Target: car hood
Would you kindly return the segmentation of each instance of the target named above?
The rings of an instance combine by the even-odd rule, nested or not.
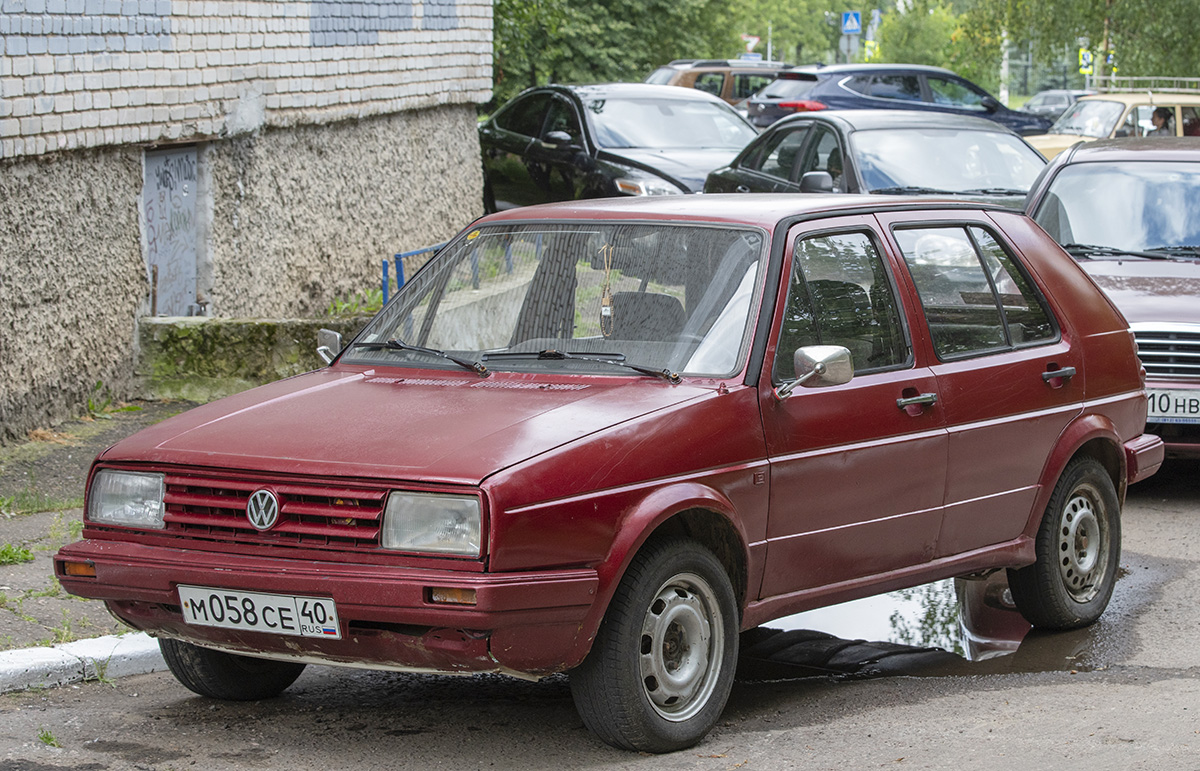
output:
[[[1081,260],[1080,264],[1098,283],[1130,323],[1148,322],[1192,323],[1200,325],[1200,263],[1181,260],[1114,260]]]
[[[1040,134],[1023,137],[1026,141],[1043,155],[1047,160],[1051,160],[1060,153],[1072,146],[1080,142],[1094,141],[1095,137],[1073,134]]]
[[[709,389],[637,377],[572,378],[498,373],[489,378],[393,369],[380,373],[325,369],[254,389],[202,406],[141,431],[102,453],[99,460],[147,462],[306,475],[395,479],[475,485],[497,471],[603,429],[707,393]]]
[[[623,159],[630,161],[635,165],[654,170],[686,185],[689,192],[698,192],[702,190],[707,176],[710,171],[730,163],[741,149],[710,148],[690,149],[645,149],[623,148],[619,150],[605,150],[607,155],[618,162]]]

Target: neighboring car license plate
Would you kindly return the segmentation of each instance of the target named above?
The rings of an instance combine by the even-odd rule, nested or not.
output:
[[[1185,389],[1163,390],[1148,390],[1149,403],[1148,416],[1148,422],[1177,423],[1200,423],[1200,389]]]
[[[179,585],[178,589],[185,622],[199,625],[250,630],[277,634],[341,639],[340,628],[335,605],[333,599],[245,592],[220,589]]]

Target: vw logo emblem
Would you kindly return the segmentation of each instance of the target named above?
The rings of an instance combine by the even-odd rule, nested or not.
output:
[[[260,531],[264,531],[270,528],[277,522],[279,513],[279,505],[276,497],[270,490],[260,489],[251,495],[247,504],[246,511],[247,517],[251,525]]]

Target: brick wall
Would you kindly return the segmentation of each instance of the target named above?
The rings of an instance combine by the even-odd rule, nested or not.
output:
[[[322,2],[288,2],[237,0],[0,0],[0,158],[40,155],[53,151],[139,143],[190,141],[248,133],[262,128],[331,122],[445,105],[482,103],[491,95],[492,0],[338,0]]]

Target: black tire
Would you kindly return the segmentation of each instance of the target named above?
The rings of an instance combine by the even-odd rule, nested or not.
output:
[[[1093,458],[1080,457],[1068,464],[1054,489],[1036,537],[1036,562],[1026,567],[1008,570],[1009,585],[1017,609],[1035,628],[1051,630],[1077,629],[1094,623],[1106,609],[1116,582],[1120,552],[1120,505],[1112,479],[1102,465]]]
[[[729,695],[736,666],[739,623],[737,602],[726,570],[711,552],[693,541],[677,538],[649,544],[637,555],[619,584],[586,660],[569,674],[572,696],[585,725],[602,740],[616,747],[647,752],[666,752],[686,748],[700,741],[718,720]]]
[[[302,673],[306,665],[302,663],[277,661],[226,653],[167,638],[159,638],[159,647],[171,672],[181,684],[199,695],[217,699],[236,701],[250,701],[274,697],[291,685]]]

